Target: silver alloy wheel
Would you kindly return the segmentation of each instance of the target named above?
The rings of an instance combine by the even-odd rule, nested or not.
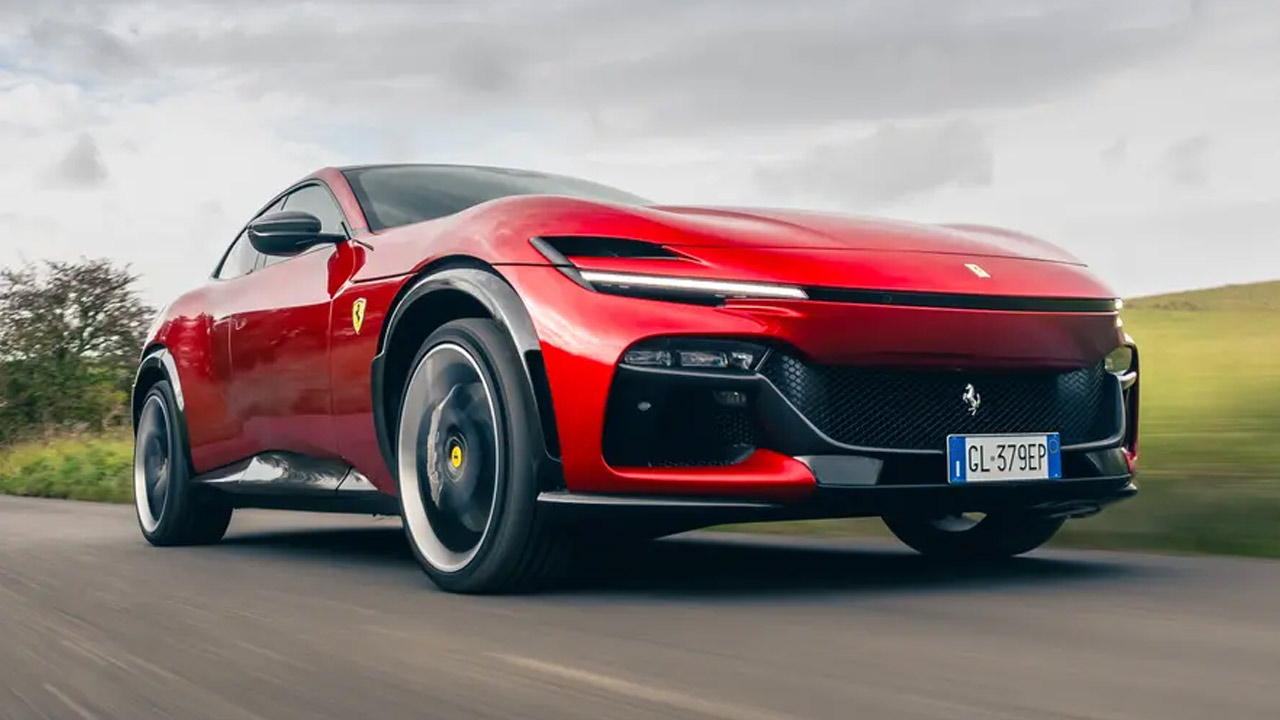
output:
[[[170,488],[172,448],[170,442],[170,425],[167,407],[160,396],[152,395],[147,400],[139,416],[135,441],[134,466],[135,503],[141,524],[148,533],[155,532],[162,517],[166,499]]]
[[[397,442],[398,481],[404,516],[412,539],[424,559],[439,572],[455,572],[469,565],[488,535],[498,497],[498,476],[501,467],[495,402],[489,383],[472,353],[457,343],[446,342],[431,348],[411,374],[401,410]]]

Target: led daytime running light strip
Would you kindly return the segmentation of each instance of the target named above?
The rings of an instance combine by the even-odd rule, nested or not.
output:
[[[635,287],[700,292],[717,295],[745,297],[761,297],[805,300],[808,296],[801,288],[779,285],[673,277],[589,271],[580,271],[581,278],[588,283],[599,283],[607,285],[619,285]]]

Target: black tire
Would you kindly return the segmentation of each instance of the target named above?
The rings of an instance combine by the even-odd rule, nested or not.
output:
[[[884,518],[885,525],[904,543],[923,555],[962,559],[985,560],[1013,557],[1036,549],[1051,539],[1065,521],[1061,518],[1050,518],[1024,513],[989,514],[979,520],[961,515],[937,517],[913,516],[890,516]]]
[[[188,447],[175,410],[177,404],[169,381],[159,381],[150,388],[144,399],[135,432],[134,470],[136,515],[143,535],[150,544],[158,546],[177,546],[217,543],[223,537],[231,519],[232,508],[209,491],[192,484]]]
[[[546,525],[537,511],[538,480],[536,458],[542,453],[538,415],[516,348],[493,320],[467,319],[449,322],[431,334],[419,349],[404,387],[395,437],[396,469],[401,512],[410,547],[426,574],[443,590],[460,593],[495,593],[533,590],[559,576],[567,564],[568,544],[565,535]]]

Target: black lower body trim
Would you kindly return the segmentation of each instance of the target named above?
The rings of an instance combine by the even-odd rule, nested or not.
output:
[[[259,454],[194,477],[192,481],[207,491],[217,493],[223,501],[235,508],[252,508],[382,515],[399,515],[397,498],[379,491],[362,474],[343,462],[288,452],[271,451]]]
[[[385,516],[398,516],[400,512],[397,497],[380,493],[370,493],[362,496],[271,494],[221,492],[222,497],[233,507],[239,509],[260,509]]]
[[[1138,493],[1128,474],[1080,479],[1047,481],[975,483],[966,485],[926,484],[819,486],[811,497],[793,504],[780,504],[725,497],[718,498],[617,496],[563,492],[542,494],[539,498],[540,509],[554,520],[569,523],[601,523],[607,533],[625,527],[676,525],[688,530],[711,525],[748,522],[913,515],[936,516],[966,512],[1022,512],[1052,517],[1084,517]]]
[[[907,485],[860,488],[823,489],[808,503],[812,508],[796,508],[789,515],[796,519],[831,517],[873,517],[891,515],[939,516],[967,512],[999,513],[1004,512],[1022,512],[1053,517],[1081,517],[1094,514],[1106,506],[1135,495],[1138,491],[1127,476],[1081,480],[972,484],[962,486],[944,485]]]
[[[947,486],[947,471],[945,457],[941,455],[883,454],[822,454],[797,456],[814,474],[819,488],[833,488],[887,486]],[[1119,448],[1096,451],[1064,451],[1062,458],[1064,480],[1047,482],[1076,482],[1086,480],[1127,477],[1130,473],[1123,451]],[[1033,481],[1038,486],[1045,481]]]

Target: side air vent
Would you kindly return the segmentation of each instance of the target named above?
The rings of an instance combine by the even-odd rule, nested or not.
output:
[[[546,256],[548,248],[566,259],[580,258],[674,259],[680,257],[677,253],[652,243],[632,239],[589,236],[558,236],[534,238],[533,244]],[[554,262],[557,258],[549,257]]]

